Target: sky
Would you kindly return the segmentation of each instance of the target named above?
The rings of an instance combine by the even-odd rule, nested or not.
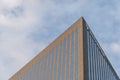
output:
[[[118,75],[120,76],[120,37],[119,39],[120,33],[120,1],[118,0],[0,0],[0,70],[1,74],[0,76],[0,80],[7,80],[20,69],[33,58],[42,50],[48,45],[63,32],[71,25],[82,16],[84,17],[97,39],[103,49]]]

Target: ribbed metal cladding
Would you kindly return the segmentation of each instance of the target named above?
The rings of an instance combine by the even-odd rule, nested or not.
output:
[[[82,17],[77,21],[62,34],[54,41],[47,47],[41,52],[33,59],[20,70],[8,80],[119,80],[119,78],[108,60],[99,44],[88,26],[84,19]]]
[[[42,51],[41,55],[39,55],[36,57],[21,70],[14,76],[9,80],[81,80],[78,77],[82,75],[82,67],[84,65],[80,65],[81,67],[77,67],[79,66],[80,59],[79,60],[78,55],[81,56],[79,52],[79,46],[80,40],[78,40],[83,38],[80,38],[80,32],[82,32],[80,28],[83,26],[79,25],[81,24],[75,23],[75,25],[71,26],[68,30],[63,33],[55,43],[55,40],[52,44],[52,46],[50,46],[43,51]],[[81,72],[78,71],[78,68],[81,68],[80,71],[81,69]],[[82,20],[77,21],[80,23],[81,23]],[[81,48],[82,50],[82,46],[81,44]],[[78,74],[79,72],[79,76]],[[82,61],[81,62],[82,64]]]
[[[82,22],[83,26],[83,59],[84,63],[83,61],[84,65],[84,80],[89,80],[88,73],[88,46],[87,37],[88,39],[87,34],[87,27],[85,27],[86,25],[84,18],[83,20],[83,24]]]
[[[111,65],[104,52],[100,46],[98,42],[92,32],[87,24],[83,18],[83,39],[84,43],[83,48],[84,53],[83,51],[84,59],[84,80],[120,80],[116,73]]]

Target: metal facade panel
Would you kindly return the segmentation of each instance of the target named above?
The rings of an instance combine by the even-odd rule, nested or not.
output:
[[[113,68],[109,61],[105,55],[102,49],[94,36],[92,32],[83,18],[82,17],[72,25],[62,34],[57,38],[48,46],[42,51],[34,58],[20,70],[14,75],[8,80],[119,80],[119,78]],[[110,74],[107,74],[108,73]]]
[[[84,75],[84,80],[120,80],[113,68],[105,54],[101,47],[96,39],[94,35],[85,21],[84,19],[83,25],[84,24],[83,28],[84,27],[83,31],[84,35],[83,34],[84,43],[83,47],[84,49],[84,53],[83,51],[84,57],[84,73],[85,77]]]
[[[37,80],[35,79],[42,80],[40,79],[47,80],[68,80],[83,80],[83,48],[83,35],[82,30],[83,28],[82,23],[82,19],[84,18],[81,18],[76,22],[62,34],[54,41],[47,47],[41,52],[33,59],[20,70],[8,80],[17,80],[17,78],[19,78],[18,80],[25,80],[23,79],[32,80]],[[78,30],[78,44],[76,41],[76,27]],[[56,45],[58,45],[58,56],[56,56],[57,54],[56,49]],[[60,42],[62,41],[62,46],[60,46]],[[70,40],[68,40],[68,39],[68,34],[70,38]],[[78,49],[76,49],[76,45],[78,45]],[[49,61],[47,56],[49,53]],[[23,77],[25,78],[21,78],[21,75],[25,76]],[[78,52],[78,56],[76,56],[77,53],[75,52]],[[77,73],[77,69],[78,67],[78,71]],[[77,62],[75,61],[78,61],[78,65]],[[47,64],[50,63],[49,65]],[[75,65],[77,64],[77,66]],[[50,68],[50,72],[49,70]],[[77,50],[79,51],[76,51]],[[32,78],[29,78],[30,77]]]

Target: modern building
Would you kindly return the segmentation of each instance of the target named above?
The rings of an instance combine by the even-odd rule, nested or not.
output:
[[[54,41],[47,47],[41,52],[33,59],[20,70],[14,75],[8,80],[120,80],[118,76],[112,66],[98,42],[95,37],[91,31],[89,27],[83,18],[82,17],[70,27]]]

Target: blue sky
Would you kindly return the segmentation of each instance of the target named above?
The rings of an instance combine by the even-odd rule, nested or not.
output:
[[[82,16],[83,16],[89,25],[106,54],[108,58],[118,74],[120,77],[120,37],[119,39],[120,33],[120,1],[118,0],[0,0],[0,72],[3,72],[0,76],[0,80],[6,80],[9,78],[35,56],[63,32],[72,24]]]

